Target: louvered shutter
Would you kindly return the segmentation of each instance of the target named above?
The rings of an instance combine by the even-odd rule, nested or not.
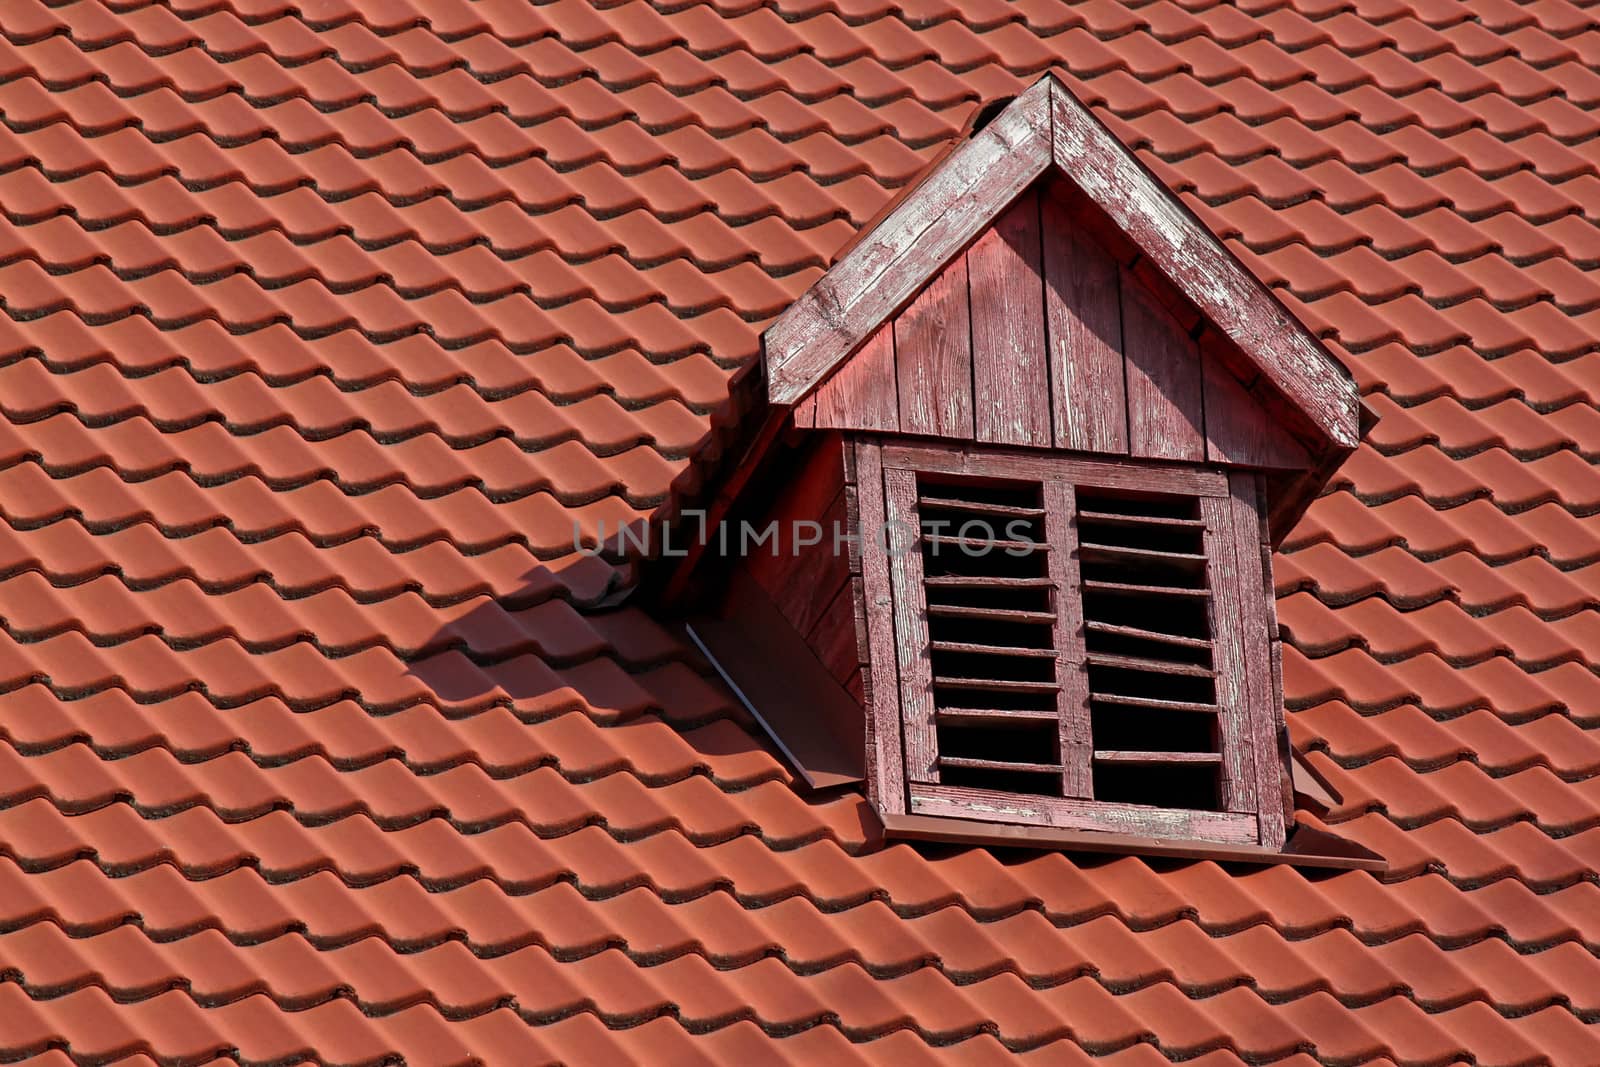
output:
[[[886,516],[897,532],[890,563],[908,790],[913,811],[1058,825],[1124,829],[1238,841],[1255,838],[1256,775],[1248,743],[1252,722],[1244,695],[1244,640],[1241,618],[1233,521],[1225,476],[1170,469],[1135,479],[1105,463],[1062,461],[1024,464],[1037,478],[1009,477],[1017,463],[978,476],[885,465]],[[966,456],[962,472],[984,468],[980,458]]]

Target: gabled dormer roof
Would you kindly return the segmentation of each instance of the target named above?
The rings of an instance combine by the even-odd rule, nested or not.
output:
[[[831,268],[773,323],[764,336],[767,400],[777,407],[793,406],[812,393],[968,244],[1049,171],[1056,171],[1089,200],[1211,325],[1231,341],[1269,387],[1301,415],[1313,436],[1313,468],[1329,453],[1338,458],[1356,446],[1360,432],[1360,401],[1353,381],[1327,349],[1052,74],[1046,74],[936,163],[918,184],[841,255]]]

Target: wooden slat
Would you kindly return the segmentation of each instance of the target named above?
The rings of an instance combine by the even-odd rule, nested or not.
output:
[[[991,790],[919,783],[910,787],[910,809],[915,814],[950,816],[1073,829],[1102,830],[1168,839],[1183,838],[1234,844],[1254,844],[1257,839],[1256,819],[1252,814],[1173,809],[1059,797],[1026,796]]]
[[[1188,764],[1213,765],[1220,763],[1221,755],[1217,753],[1158,751],[1107,750],[1095,750],[1093,757],[1096,763],[1128,765]]]
[[[970,288],[975,437],[978,441],[1046,447],[1051,444],[1050,396],[1040,259],[1039,196],[1030,190],[1008,209],[972,245],[965,255]]]
[[[1089,631],[1145,640],[1179,647],[1199,649],[1209,649],[1213,646],[1210,640],[1182,635],[1178,635],[1131,626],[1088,620],[1084,625]]]
[[[1137,283],[1124,276],[1122,290],[1124,352],[1126,360],[1129,452],[1136,457],[1197,461],[1205,458],[1202,370],[1196,345],[1161,306]]]
[[[940,756],[940,766],[982,770],[994,770],[1012,772],[1058,774],[1062,770],[1059,765],[1025,762],[1015,762],[962,757]]]
[[[1244,658],[1241,634],[1241,596],[1250,594],[1239,583],[1230,500],[1209,499],[1201,502],[1201,514],[1208,524],[1206,544],[1213,557],[1209,583],[1213,591],[1211,606],[1211,628],[1216,647],[1213,660],[1216,668],[1215,699],[1221,709],[1218,724],[1223,756],[1222,801],[1230,810],[1255,811],[1257,800],[1254,742],[1248,719]]]
[[[1028,578],[961,575],[938,575],[924,578],[925,588],[1047,588],[1053,586],[1053,582],[1047,578]]]
[[[1166,187],[1057,80],[1052,79],[1052,146],[1055,162],[1220,330],[1246,347],[1246,354],[1264,370],[1277,390],[1290,398],[1335,445],[1354,449],[1359,437],[1359,401],[1353,381],[1332,356]]]
[[[1202,355],[1205,419],[1208,461],[1215,463],[1253,467],[1301,470],[1310,469],[1312,462],[1304,447],[1283,428],[1283,415],[1268,410],[1251,394],[1217,355],[1206,350]]]
[[[966,642],[936,641],[931,642],[932,650],[977,655],[989,655],[1001,657],[1036,658],[1056,658],[1054,649],[980,644]]]
[[[907,442],[884,443],[883,460],[885,467],[901,467],[941,474],[1033,480],[1060,478],[1083,487],[1222,497],[1229,495],[1227,476],[1221,472],[1197,467],[1159,465],[1126,460],[1082,458],[999,448],[962,448],[951,443],[937,446]]]
[[[1175,552],[1118,545],[1110,545],[1085,541],[1080,544],[1080,555],[1085,559],[1116,560],[1120,559],[1182,566],[1193,569],[1204,565],[1207,558],[1204,554]]]
[[[1210,590],[1204,589],[1114,582],[1098,580],[1088,580],[1083,583],[1084,591],[1115,595],[1168,597],[1192,599],[1210,598]]]
[[[1181,528],[1204,529],[1204,523],[1200,520],[1194,519],[1084,510],[1079,512],[1079,520],[1114,526],[1143,527]]]
[[[1045,513],[1045,509],[966,500],[952,497],[923,495],[920,500],[922,509],[937,508],[955,510],[979,514],[1020,517],[1042,517]]]
[[[933,714],[934,707],[928,634],[924,607],[922,555],[915,544],[898,544],[888,555],[893,592],[895,649],[900,681],[900,713],[904,738],[906,780],[924,782],[938,780],[936,735]],[[916,530],[916,475],[906,470],[884,469],[883,474],[887,523],[904,538]]]
[[[1059,688],[1055,682],[1023,681],[987,678],[947,677],[937,676],[933,678],[934,686],[967,690],[997,692],[1024,692],[1053,693]]]
[[[869,756],[874,773],[868,775],[869,793],[881,812],[905,813],[907,800],[905,783],[893,587],[886,553],[879,551],[863,552],[861,581],[871,668],[863,673],[863,687],[870,717]],[[886,523],[880,446],[873,440],[854,442],[857,501],[862,537],[875,539]]]
[[[942,722],[1000,724],[1011,722],[1021,723],[1030,722],[1055,722],[1058,714],[1052,710],[1018,709],[946,708],[941,708],[936,713],[937,719]]]
[[[987,552],[1005,552],[1012,555],[1021,556],[1047,552],[1051,549],[1047,543],[1041,542],[1019,541],[982,537],[973,537],[969,538],[938,534],[925,534],[923,539],[926,543],[936,546],[948,546],[970,550],[980,548]]]
[[[1167,711],[1179,711],[1209,714],[1217,714],[1221,709],[1215,704],[1124,695],[1112,693],[1096,692],[1090,698],[1093,703],[1117,706]]]
[[[972,355],[967,272],[965,259],[957,259],[940,272],[893,322],[900,430],[907,433],[971,439],[973,435]]]
[[[1054,622],[1055,616],[1054,612],[1045,612],[998,608],[987,608],[959,605],[927,604],[927,614],[933,617],[962,618],[985,620],[1001,622],[1034,623],[1049,624]],[[920,571],[920,558],[917,566]]]
[[[1256,474],[1237,470],[1230,475],[1233,492],[1230,501],[1232,544],[1218,546],[1224,555],[1231,546],[1236,561],[1244,692],[1245,744],[1253,750],[1262,841],[1268,847],[1280,847],[1287,834],[1283,805],[1283,779],[1287,773],[1280,754],[1279,731],[1282,727],[1282,707],[1273,707],[1273,671],[1267,618],[1268,604],[1259,538],[1260,520],[1257,509]]]
[[[887,323],[875,331],[862,346],[841,365],[815,392],[815,426],[822,427],[897,432],[899,425],[893,326]]]
[[[1090,751],[1092,746],[1088,683],[1084,665],[1084,640],[1075,515],[1076,503],[1074,487],[1056,479],[1044,484],[1045,502],[1050,513],[1045,534],[1057,549],[1048,556],[1049,576],[1055,587],[1053,595],[1054,616],[1052,643],[1057,653],[1056,679],[1057,683],[1058,745],[1063,764],[1063,795],[1082,798],[1093,796]]]
[[[1124,363],[1122,352],[1118,265],[1107,252],[1081,232],[1055,197],[1042,198],[1046,316],[1049,337],[1053,439],[1057,448],[1126,454],[1128,445]]]
[[[1214,674],[1213,670],[1197,665],[1116,654],[1093,652],[1088,652],[1085,658],[1090,665],[1118,669],[1132,670],[1152,673],[1211,678]]]
[[[847,250],[827,273],[776,320],[764,335],[769,400],[776,405],[794,404],[918,290],[938,265],[949,261],[1050,164],[1051,78],[1038,80],[988,124],[938,163],[925,179],[868,234]]]

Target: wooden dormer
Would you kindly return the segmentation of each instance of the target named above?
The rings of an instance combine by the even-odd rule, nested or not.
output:
[[[1185,841],[1248,851],[1279,851],[1293,822],[1293,771],[1283,726],[1280,656],[1272,593],[1271,550],[1360,437],[1361,404],[1345,368],[1050,75],[974,129],[856,241],[765,333],[766,450],[750,461],[733,515],[777,523],[773,552],[728,554],[702,569],[719,604],[695,632],[781,746],[821,786],[861,779],[888,827],[916,836],[961,836],[953,829],[988,823],[1145,843],[1154,852]],[[764,657],[781,682],[726,667],[747,635],[773,633]],[[795,521],[822,523],[823,544],[795,544]]]

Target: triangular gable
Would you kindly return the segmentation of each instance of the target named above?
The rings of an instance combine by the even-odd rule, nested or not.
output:
[[[1335,452],[1354,448],[1360,435],[1360,403],[1353,381],[1329,352],[1053,75],[1046,75],[937,164],[924,180],[772,324],[764,338],[768,401],[782,407],[796,405],[835,371],[1052,166],[1087,197],[1236,349],[1270,387],[1292,405]]]
[[[914,434],[974,442],[1298,471],[1314,466],[1291,426],[1305,435],[1307,423],[1258,382],[1260,376],[1229,340],[1212,328],[1197,329],[1201,316],[1157,271],[1129,269],[1124,261],[1138,258],[1124,238],[1104,241],[1111,224],[1060,177],[1048,175],[1021,196],[795,407],[792,416],[798,428]]]

